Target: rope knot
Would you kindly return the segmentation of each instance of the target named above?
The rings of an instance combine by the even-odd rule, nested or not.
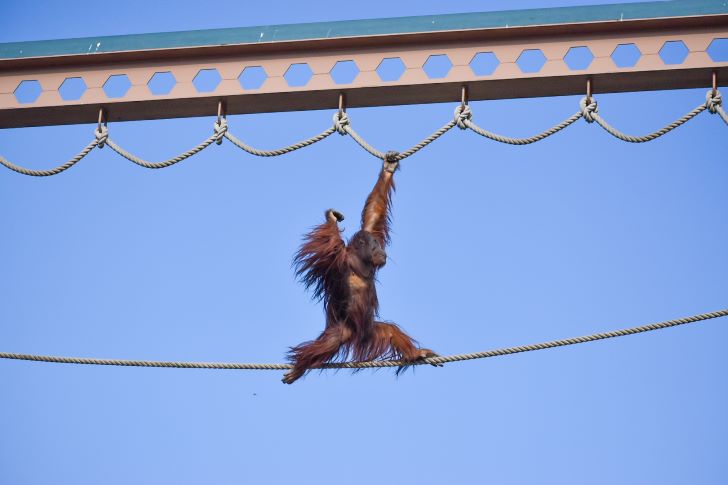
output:
[[[343,136],[348,134],[345,128],[350,125],[350,121],[346,112],[341,111],[334,114],[333,119],[334,127],[339,134]]]
[[[388,172],[393,173],[399,168],[400,153],[396,151],[387,151],[384,156],[383,170]]]
[[[214,127],[214,133],[215,141],[217,145],[221,145],[228,128],[228,126],[226,118],[221,118],[220,120],[215,122]]]
[[[706,95],[706,100],[705,105],[711,114],[715,114],[718,112],[718,108],[722,106],[722,97],[719,91],[716,90],[714,94],[712,90],[709,90]]]
[[[94,133],[97,141],[97,147],[101,149],[104,147],[106,142],[108,138],[108,128],[102,125],[101,127],[97,129]]]
[[[469,121],[472,117],[472,113],[470,107],[467,105],[458,105],[455,109],[454,117],[457,125],[460,129],[464,130],[468,128],[464,121],[468,120]]]
[[[591,123],[595,121],[595,116],[598,112],[598,106],[596,100],[585,96],[585,97],[580,100],[580,110],[582,115],[587,122]]]

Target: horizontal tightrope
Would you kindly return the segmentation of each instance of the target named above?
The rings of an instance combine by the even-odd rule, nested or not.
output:
[[[721,317],[728,316],[728,309],[636,327],[541,343],[497,349],[480,352],[427,358],[413,363],[398,361],[379,361],[332,363],[326,364],[319,368],[367,368],[398,367],[408,365],[421,365],[426,364],[435,365],[467,360],[480,359],[571,345],[647,332]],[[235,363],[213,362],[185,362],[105,359],[36,355],[0,352],[0,358],[7,359],[72,364],[101,365],[140,367],[155,367],[240,370],[287,370],[292,368],[291,364],[273,363]]]

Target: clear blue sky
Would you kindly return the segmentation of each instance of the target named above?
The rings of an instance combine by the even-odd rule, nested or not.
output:
[[[290,387],[280,383],[281,372],[176,370],[76,366],[0,361],[0,483],[11,485],[61,484],[90,485],[293,483],[303,484],[458,483],[725,484],[728,447],[727,321],[715,320],[684,327],[573,347],[417,370],[396,378],[390,371],[314,374]],[[424,344],[446,355],[591,333],[721,309],[728,305],[728,171],[726,126],[708,113],[656,142],[628,145],[581,121],[561,134],[529,147],[503,146],[457,129],[404,163],[395,200],[392,258],[380,274],[381,316],[401,324]],[[152,172],[121,159],[109,149],[97,151],[63,175],[39,180],[0,169],[3,236],[0,240],[0,349],[12,352],[147,359],[281,362],[287,347],[317,335],[323,324],[322,311],[294,280],[289,263],[302,235],[331,206],[347,215],[345,234],[351,235],[365,197],[379,171],[379,163],[346,138],[336,135],[313,147],[276,159],[254,159],[226,142],[172,168]],[[132,0],[124,2],[1,2],[0,42],[57,38],[500,9],[504,2],[433,1],[307,2],[155,2]],[[356,129],[381,149],[405,149],[451,117],[454,104],[349,110]],[[625,131],[639,133],[657,128],[702,103],[706,89],[598,96],[601,114]],[[73,155],[90,140],[93,125],[0,130],[0,154],[27,167],[46,168]],[[213,118],[110,124],[111,134],[121,146],[156,161],[185,150],[211,133]],[[476,118],[483,126],[514,136],[534,133],[574,113],[579,97],[472,103]],[[230,117],[231,131],[257,147],[275,147],[310,135],[330,125],[330,111]],[[585,4],[589,1],[510,2],[508,8]]]

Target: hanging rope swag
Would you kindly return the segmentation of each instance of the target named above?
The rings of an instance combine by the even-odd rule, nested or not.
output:
[[[239,148],[253,155],[264,157],[280,156],[319,142],[336,132],[342,135],[349,135],[356,143],[373,156],[385,160],[386,153],[377,149],[365,141],[353,128],[344,106],[341,94],[338,112],[333,115],[333,126],[310,138],[276,150],[261,150],[248,145],[229,132],[227,121],[222,108],[222,101],[218,106],[218,118],[214,126],[213,134],[193,148],[175,157],[159,162],[146,161],[122,148],[109,137],[109,130],[104,121],[103,110],[99,112],[98,127],[95,131],[95,138],[83,150],[70,160],[54,168],[43,170],[30,169],[14,164],[0,155],[0,163],[9,169],[24,175],[41,177],[55,175],[67,170],[86,156],[95,148],[103,148],[106,144],[114,151],[131,162],[149,169],[157,169],[169,167],[198,153],[214,143],[219,145],[226,139]],[[474,123],[471,109],[467,103],[466,88],[462,88],[462,103],[456,107],[453,118],[439,129],[412,147],[398,154],[396,161],[409,157],[431,143],[456,126],[462,130],[470,130],[479,135],[498,142],[515,145],[526,145],[542,140],[566,128],[582,117],[588,123],[596,123],[611,135],[626,142],[639,143],[651,141],[662,136],[680,126],[706,110],[712,114],[717,114],[728,126],[728,115],[722,106],[722,98],[714,76],[712,89],[707,92],[706,101],[682,117],[654,132],[641,136],[636,136],[623,133],[612,126],[599,115],[597,103],[591,92],[591,81],[587,86],[587,94],[580,102],[579,111],[560,123],[538,134],[524,138],[516,138],[500,135],[484,129]]]
[[[494,357],[524,352],[543,350],[551,348],[572,345],[647,332],[721,317],[728,316],[728,309],[636,327],[578,337],[521,346],[503,348],[479,352],[446,356],[430,357],[414,363],[407,363],[400,361],[378,361],[334,363],[326,364],[318,368],[376,368],[426,364],[440,366],[446,363]],[[103,365],[139,367],[155,367],[242,370],[287,370],[292,368],[291,364],[273,363],[240,363],[154,361],[105,359],[52,356],[0,352],[0,358],[5,359],[71,364]]]

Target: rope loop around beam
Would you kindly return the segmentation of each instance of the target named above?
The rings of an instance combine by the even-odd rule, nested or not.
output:
[[[345,111],[340,110],[335,112],[333,116],[333,125],[337,133],[343,136],[348,135],[347,128],[350,124],[349,117]]]
[[[597,120],[595,116],[598,112],[598,105],[596,100],[592,97],[585,96],[580,100],[579,104],[580,108],[580,112],[583,117],[587,123],[592,123]]]
[[[462,130],[465,130],[469,128],[465,121],[471,120],[472,116],[472,112],[470,106],[467,104],[460,104],[455,108],[454,113],[454,117],[456,124],[456,126]]]
[[[722,105],[722,96],[720,92],[716,90],[715,93],[711,90],[708,90],[706,94],[706,100],[705,105],[708,110],[711,114],[717,114],[718,110]]]
[[[718,114],[721,119],[728,125],[728,115],[724,109],[722,105],[722,94],[716,89],[714,92],[711,88],[706,94],[706,107],[711,114]]]
[[[95,137],[97,142],[97,148],[102,149],[106,143],[108,139],[108,130],[107,126],[100,124],[98,128],[94,132]]]
[[[222,117],[214,123],[214,131],[215,141],[217,145],[221,145],[226,134],[228,130],[228,125],[226,117]]]

